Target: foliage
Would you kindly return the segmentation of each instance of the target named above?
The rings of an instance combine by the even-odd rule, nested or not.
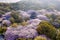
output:
[[[56,40],[60,40],[60,31],[58,32],[57,33]]]
[[[47,40],[47,38],[46,37],[38,36],[33,40]]]
[[[19,37],[17,35],[9,34],[7,35],[5,35],[5,40],[15,40]]]
[[[2,33],[6,32],[7,28],[8,27],[0,27],[0,34],[4,34]]]
[[[2,28],[0,26],[0,34],[4,33],[3,32]]]
[[[3,32],[6,32],[7,28],[8,27],[2,27]]]
[[[27,40],[33,40],[33,38],[27,38]]]
[[[50,22],[54,22],[57,17],[57,15],[53,14],[46,14],[46,15],[50,20]]]
[[[6,14],[4,13],[9,12],[13,10],[18,10],[19,9],[18,4],[19,3],[0,3],[0,13],[2,14]]]
[[[56,28],[50,24],[50,23],[46,21],[44,21],[40,22],[40,24],[38,26],[37,30],[39,34],[44,34],[53,39],[56,37]]]
[[[13,16],[14,21],[17,23],[21,23],[23,20],[21,16],[19,16],[19,12],[12,11],[11,16],[12,18]]]
[[[21,24],[21,25],[26,26],[27,24],[27,22],[23,21]]]
[[[33,19],[35,19],[37,15],[36,12],[33,11],[29,14],[31,14],[30,18]]]
[[[14,23],[15,21],[13,17],[12,16],[9,20],[12,22],[10,23]]]
[[[11,8],[13,8],[9,5],[11,4],[5,3],[0,3],[0,13],[2,13],[3,14],[12,10]]]
[[[17,35],[20,37],[27,38],[33,38],[37,36],[38,34],[36,30],[34,29],[29,28],[25,28],[19,31],[21,32]]]
[[[19,39],[15,39],[18,40],[34,40],[31,38],[17,38]]]
[[[16,40],[26,40],[26,38],[19,38]]]
[[[49,22],[57,28],[59,28],[60,26],[60,15],[52,14],[46,14],[46,16],[50,19]]]
[[[17,27],[18,26],[17,23],[13,23],[12,26],[13,27]]]

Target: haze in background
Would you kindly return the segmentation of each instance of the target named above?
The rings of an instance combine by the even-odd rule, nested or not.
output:
[[[9,3],[14,3],[19,1],[21,0],[0,0],[0,2]]]
[[[34,10],[47,9],[56,10],[60,11],[60,0],[22,0],[18,2],[16,3],[18,3],[21,10],[32,10],[30,9]]]
[[[52,9],[60,11],[60,0],[0,0],[0,2],[11,3],[11,5],[14,9],[27,10],[36,10],[45,9],[49,9],[54,10]],[[12,5],[12,3],[13,3],[13,4]]]

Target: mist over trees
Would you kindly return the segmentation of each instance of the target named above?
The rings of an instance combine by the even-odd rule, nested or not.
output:
[[[1,6],[0,7],[1,10],[1,7],[4,6],[3,9],[6,10],[10,11],[11,10],[21,10],[25,11],[30,10],[39,10],[43,9],[52,10],[56,10],[60,11],[60,1],[56,0],[51,1],[53,0],[44,0],[46,1],[42,0],[21,0],[21,1],[14,3],[3,3],[3,4],[2,6],[2,3],[0,3]],[[9,8],[9,9],[8,10],[8,8]]]

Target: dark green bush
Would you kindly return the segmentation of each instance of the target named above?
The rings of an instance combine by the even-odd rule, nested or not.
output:
[[[7,28],[8,27],[0,27],[0,34],[4,34],[2,33],[6,32]]]
[[[19,14],[19,12],[13,11],[12,10],[11,17],[14,18],[9,20],[14,20],[15,23],[20,23],[24,20],[23,19]]]
[[[4,33],[3,32],[2,28],[0,26],[0,34]]]
[[[56,40],[60,40],[60,31],[57,32]]]
[[[46,21],[42,21],[38,26],[39,27],[35,30],[37,30],[39,34],[44,34],[49,37],[53,39],[57,38],[56,37],[56,28],[50,24],[50,23]]]

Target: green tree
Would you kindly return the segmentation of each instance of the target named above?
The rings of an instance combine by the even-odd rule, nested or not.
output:
[[[39,22],[41,23],[39,24],[37,29],[35,30],[37,30],[39,34],[44,34],[53,39],[55,39],[56,35],[56,28],[50,24],[50,23],[46,21],[41,21],[43,22]]]

